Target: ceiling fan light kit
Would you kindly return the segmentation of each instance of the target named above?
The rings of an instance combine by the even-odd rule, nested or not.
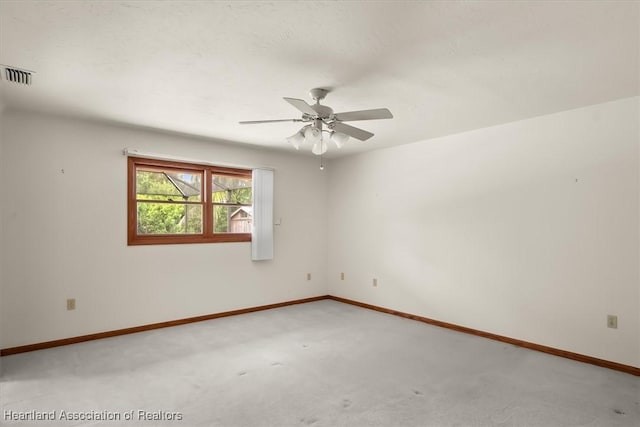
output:
[[[344,144],[348,141],[349,137],[348,135],[339,132],[333,131],[332,131],[330,135],[330,138],[335,144],[338,149],[342,148]]]
[[[304,131],[306,130],[306,126],[305,126],[293,135],[285,139],[297,150],[299,150],[300,144],[305,141],[305,136]]]
[[[325,153],[328,149],[327,144],[324,140],[321,140],[314,143],[313,144],[312,149],[312,153],[316,155],[321,155]]]
[[[256,124],[291,121],[309,123],[301,128],[298,132],[286,139],[297,151],[304,142],[312,146],[312,154],[321,155],[327,152],[328,146],[323,136],[324,132],[329,134],[329,139],[334,142],[339,150],[352,137],[361,141],[365,141],[371,138],[374,134],[342,122],[351,121],[381,119],[389,119],[394,117],[387,108],[346,112],[334,114],[333,109],[327,106],[320,104],[320,100],[324,99],[329,91],[322,88],[315,88],[310,90],[310,96],[316,103],[312,105],[301,99],[284,97],[284,99],[302,113],[301,119],[281,119],[275,120],[241,121],[240,124]]]
[[[305,129],[304,134],[304,138],[305,142],[309,142],[314,144],[321,141],[322,140],[322,136],[321,123],[318,127],[317,123],[316,126],[307,126]]]

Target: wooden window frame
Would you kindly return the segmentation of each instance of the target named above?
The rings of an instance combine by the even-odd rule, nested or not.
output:
[[[211,199],[212,175],[222,175],[252,179],[252,171],[249,170],[173,161],[159,160],[136,157],[128,157],[127,189],[128,199],[127,213],[128,231],[128,245],[186,244],[191,243],[214,243],[237,242],[251,242],[251,233],[215,233],[213,221],[213,203]],[[136,170],[139,166],[151,168],[174,169],[184,171],[192,171],[202,173],[202,186],[201,203],[203,207],[203,234],[157,235],[137,235],[137,228]]]

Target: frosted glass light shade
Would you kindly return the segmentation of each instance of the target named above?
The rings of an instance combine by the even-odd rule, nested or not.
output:
[[[322,132],[317,128],[313,126],[310,126],[305,129],[304,133],[305,141],[316,144],[322,140]]]
[[[288,142],[292,144],[293,147],[297,150],[299,150],[300,145],[305,139],[304,132],[305,128],[303,128],[297,132],[293,135],[287,138],[286,138]]]
[[[348,135],[338,132],[333,131],[335,132],[332,132],[330,137],[331,139],[336,145],[338,149],[342,148],[344,144],[348,141],[349,137]]]
[[[327,152],[328,148],[327,144],[324,140],[320,140],[320,141],[314,143],[312,149],[312,153],[316,155],[321,155]]]

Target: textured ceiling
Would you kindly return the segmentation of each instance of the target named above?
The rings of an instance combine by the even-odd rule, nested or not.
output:
[[[0,81],[0,96],[7,109],[37,110],[178,132],[229,141],[292,150],[283,139],[301,128],[297,122],[240,126],[237,121],[299,117],[297,110],[282,100],[284,96],[310,101],[308,91],[315,86],[332,89],[324,102],[337,112],[384,107],[391,109],[395,119],[350,123],[377,134],[367,142],[350,141],[340,152],[331,146],[330,156],[408,143],[639,94],[639,2],[399,2],[231,2],[73,1],[39,2],[1,0],[0,5],[0,63],[37,71],[31,88]]]

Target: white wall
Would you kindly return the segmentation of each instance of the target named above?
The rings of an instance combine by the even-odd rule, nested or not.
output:
[[[3,129],[4,107],[4,103],[0,94],[0,179],[2,176],[2,172],[3,142]],[[0,252],[0,322],[2,322],[2,310],[3,290],[3,266],[4,262]],[[4,228],[2,220],[3,212],[2,206],[3,194],[2,186],[0,186],[0,242],[4,242],[3,228]],[[3,372],[2,365],[2,360],[0,357],[0,376]],[[0,344],[2,341],[2,328],[0,323]],[[2,348],[1,344],[0,348]]]
[[[639,192],[639,99],[637,97],[345,158],[330,162],[329,193],[328,287],[331,294],[523,340],[640,367]],[[606,329],[606,314],[618,315],[619,329]],[[371,286],[373,277],[379,278],[378,288]],[[340,271],[346,274],[344,282],[339,279]]]
[[[2,153],[0,160],[2,241],[0,257],[5,267],[1,272],[1,348],[5,348],[92,333],[326,294],[326,175],[318,169],[315,158],[227,145],[175,135],[25,113],[8,111],[4,113]],[[275,228],[275,260],[251,262],[250,243],[143,246],[126,246],[126,158],[121,154],[124,146],[181,157],[247,165],[275,167],[275,217],[282,217],[282,225]],[[67,312],[65,300],[71,297],[77,298],[77,310]],[[306,281],[306,272],[311,272],[313,280]]]
[[[316,158],[232,146],[181,136],[6,110],[0,120],[0,270],[0,349],[14,346],[331,293],[340,296],[621,363],[640,366],[639,136],[639,101],[637,97],[331,161],[324,173],[318,171]],[[282,217],[282,226],[275,228],[275,260],[251,263],[249,243],[127,247],[126,242],[126,160],[120,152],[125,147],[206,160],[276,167],[275,217]],[[606,314],[619,315],[619,329],[605,328]],[[77,297],[77,310],[65,311],[65,299]],[[306,282],[305,272],[312,272],[313,281]],[[371,287],[372,277],[378,278],[379,287]],[[346,272],[346,281],[339,281],[339,272]]]

